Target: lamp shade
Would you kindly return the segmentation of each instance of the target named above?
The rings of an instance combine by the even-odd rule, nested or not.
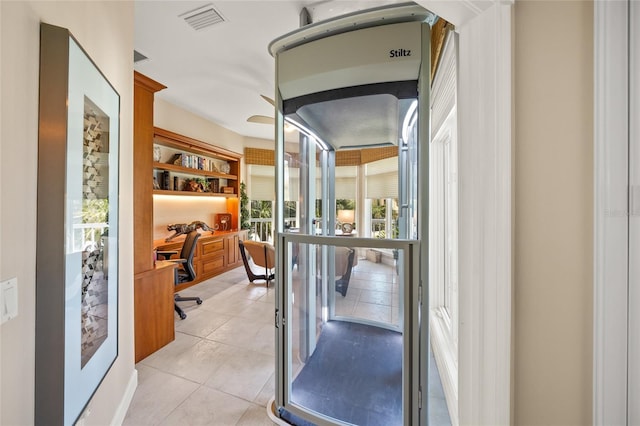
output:
[[[337,214],[337,218],[339,222],[344,223],[354,223],[355,219],[355,211],[353,210],[338,210]]]

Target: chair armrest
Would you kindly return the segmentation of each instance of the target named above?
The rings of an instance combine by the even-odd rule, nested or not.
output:
[[[165,260],[169,260],[171,256],[171,255],[178,254],[178,251],[157,251],[157,255],[160,256],[164,257]]]
[[[168,259],[165,261],[178,264],[182,264],[187,263],[187,259]]]

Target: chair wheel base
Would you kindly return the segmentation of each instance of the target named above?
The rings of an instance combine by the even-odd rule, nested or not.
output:
[[[196,301],[197,305],[200,305],[204,302],[200,299],[199,299]]]
[[[184,313],[180,313],[179,315],[182,320],[186,319],[187,315]]]

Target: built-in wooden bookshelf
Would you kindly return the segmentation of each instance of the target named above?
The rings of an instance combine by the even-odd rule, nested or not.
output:
[[[134,71],[134,144],[133,151],[134,173],[133,204],[134,216],[134,258],[135,362],[139,361],[173,340],[175,335],[173,301],[175,291],[216,275],[241,264],[238,254],[238,240],[246,238],[246,231],[238,231],[239,223],[240,154],[153,126],[154,94],[166,86]],[[227,232],[217,232],[213,235],[203,235],[198,244],[195,255],[198,278],[194,281],[176,288],[174,280],[174,263],[154,262],[154,248],[158,245],[154,240],[154,199],[155,195],[217,197],[226,200],[226,209],[220,212],[220,205],[215,203],[215,212],[229,215],[231,219]],[[219,184],[217,192],[197,192],[156,189],[152,177],[164,171],[181,180],[198,178],[216,180]],[[201,164],[206,170],[174,164],[167,159],[155,162],[156,145],[169,157],[179,153],[190,157],[189,165]],[[176,240],[171,248],[181,248],[181,240]],[[229,193],[223,193],[223,186],[228,188]],[[204,199],[206,204],[213,200]]]
[[[153,163],[154,185],[154,194],[175,195],[191,195],[233,198],[237,198],[239,193],[240,171],[240,163],[241,155],[213,145],[157,127],[154,130],[154,153],[156,157]],[[238,212],[229,212],[236,216]]]

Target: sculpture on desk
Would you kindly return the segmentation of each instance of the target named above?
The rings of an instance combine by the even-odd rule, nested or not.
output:
[[[195,230],[199,228],[205,231],[211,231],[212,235],[214,232],[214,228],[209,227],[205,222],[199,221],[194,221],[189,224],[173,224],[167,225],[167,231],[174,231],[174,234],[169,237],[165,239],[165,242],[169,242],[178,236],[183,234],[187,234],[191,231]]]

